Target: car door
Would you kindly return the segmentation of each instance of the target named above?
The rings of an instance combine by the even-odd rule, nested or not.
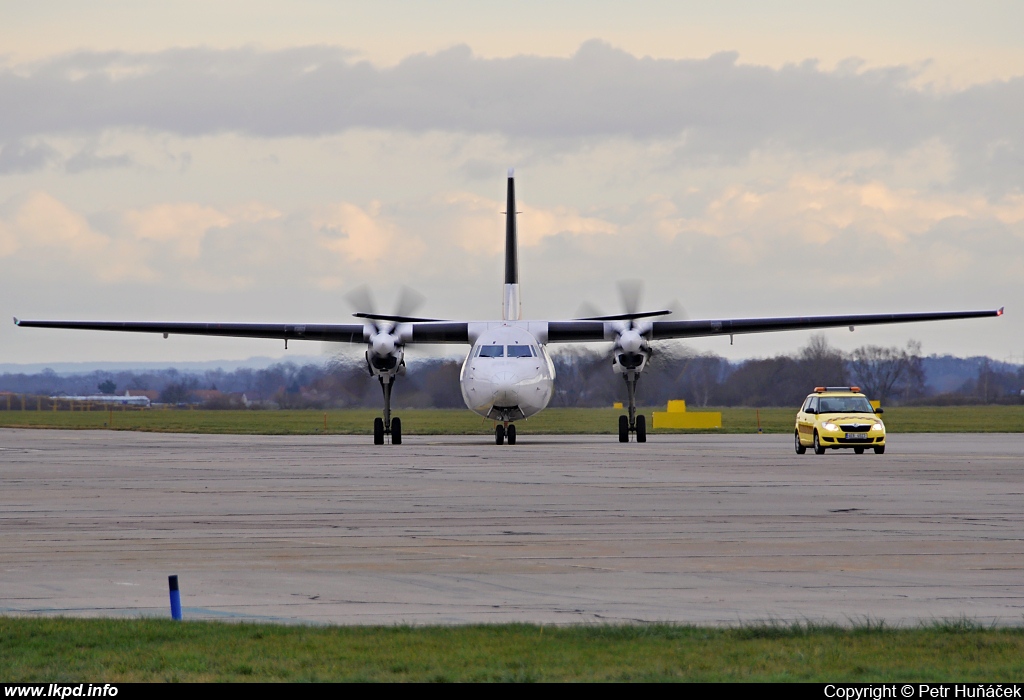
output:
[[[805,401],[797,417],[797,429],[802,442],[810,444],[812,440],[817,408],[818,396],[810,396]]]

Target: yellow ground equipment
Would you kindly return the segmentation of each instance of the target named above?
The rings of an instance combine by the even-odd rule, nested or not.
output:
[[[653,429],[662,429],[679,428],[684,429],[709,429],[722,427],[722,414],[718,412],[687,412],[685,400],[669,400],[666,412],[653,411]]]

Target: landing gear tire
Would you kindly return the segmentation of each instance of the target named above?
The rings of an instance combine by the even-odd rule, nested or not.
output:
[[[813,447],[815,455],[821,455],[825,454],[826,448],[821,445],[817,431],[815,431],[813,437]]]
[[[505,429],[503,425],[497,425],[495,428],[495,444],[500,446],[504,444],[505,440]]]
[[[373,432],[375,445],[384,445],[384,423],[381,417],[374,418]]]
[[[396,417],[391,420],[391,441],[393,445],[398,445],[402,444],[402,428],[400,419]]]
[[[795,431],[794,435],[795,449],[796,454],[801,455],[806,454],[807,447],[802,444],[799,437],[799,433]]]
[[[619,416],[619,424],[618,428],[619,442],[626,443],[629,441],[629,427],[628,418],[624,415]]]
[[[866,448],[860,447],[855,447],[854,449],[854,453],[859,455],[864,453],[865,449]]]
[[[880,445],[882,446],[875,446],[873,449],[876,455],[877,454],[884,454],[885,450],[885,445]]]
[[[509,445],[516,445],[517,433],[516,429],[514,425],[509,425],[506,432],[507,437],[507,441]]]
[[[638,415],[636,418],[635,432],[636,430],[636,441],[639,443],[645,443],[647,438],[646,431],[646,421],[644,415]]]

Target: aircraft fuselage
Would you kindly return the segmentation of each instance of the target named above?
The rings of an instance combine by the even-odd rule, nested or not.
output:
[[[461,392],[468,408],[481,416],[502,422],[509,422],[530,417],[545,408],[551,400],[555,375],[554,366],[544,346],[530,330],[528,322],[509,321],[482,324],[464,363],[460,375]]]

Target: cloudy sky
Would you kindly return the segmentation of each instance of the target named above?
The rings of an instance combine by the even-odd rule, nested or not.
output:
[[[656,2],[410,2],[124,1],[0,3],[0,302],[11,317],[69,319],[321,322],[348,321],[347,291],[369,284],[385,311],[403,283],[426,296],[425,314],[463,319],[500,316],[505,171],[517,167],[524,315],[530,318],[572,318],[586,299],[609,314],[618,309],[616,281],[643,277],[650,307],[677,300],[691,318],[1008,308],[1003,319],[827,332],[828,341],[842,348],[922,340],[924,352],[1024,360],[1024,74],[1024,5],[1014,2],[708,3]],[[285,354],[275,341],[162,338],[20,329],[0,323],[0,362],[203,360]],[[739,358],[793,351],[808,340],[804,332],[693,341],[693,347]]]

